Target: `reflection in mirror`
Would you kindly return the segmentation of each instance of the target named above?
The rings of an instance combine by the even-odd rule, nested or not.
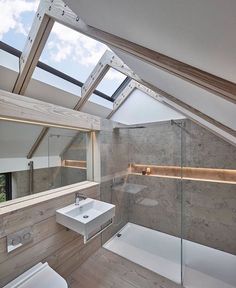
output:
[[[52,127],[42,141],[30,160],[27,156],[31,148],[43,127],[42,126],[1,120],[0,123],[0,202],[4,202],[10,200],[44,191],[55,188],[87,180],[86,160],[87,132]]]
[[[69,131],[75,135],[71,135],[60,133],[60,131],[51,129],[53,133],[50,134],[48,138],[48,149],[49,155],[48,159],[49,161],[48,165],[50,173],[50,188],[55,188],[87,180],[86,169],[86,132]],[[60,166],[56,165],[57,161],[55,157],[59,157]]]

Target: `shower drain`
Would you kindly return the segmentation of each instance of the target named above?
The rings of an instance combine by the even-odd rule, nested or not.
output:
[[[89,216],[88,215],[84,215],[83,218],[89,218]]]

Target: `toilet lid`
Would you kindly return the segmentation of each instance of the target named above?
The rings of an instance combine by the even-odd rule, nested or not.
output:
[[[63,278],[50,267],[47,262],[45,263],[39,263],[28,270],[15,279],[11,282],[7,284],[4,288],[50,288],[54,287],[61,288],[68,288],[67,284],[64,278]]]

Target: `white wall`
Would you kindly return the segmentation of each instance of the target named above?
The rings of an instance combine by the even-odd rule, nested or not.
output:
[[[139,90],[135,89],[126,101],[114,115],[113,114],[112,120],[126,124],[130,124],[148,123],[153,122],[164,121],[174,119],[181,119],[185,118],[183,115],[175,111],[152,98]]]
[[[29,160],[26,157],[36,139],[43,127],[42,126],[6,121],[0,120],[0,173],[25,170],[29,170],[28,164],[30,160],[34,161],[34,169],[61,166],[61,160],[59,155],[72,140],[77,133],[77,131],[73,130],[57,128],[50,128],[48,134],[41,143],[33,158]],[[62,136],[59,138],[56,136],[58,135]]]
[[[34,169],[38,169],[42,168],[53,167],[61,166],[61,158],[58,156],[51,156],[50,159],[50,166],[48,160],[48,158],[46,155],[45,157],[41,156],[42,157],[34,157],[31,159],[27,159],[26,157],[10,158],[1,158],[0,161],[0,173],[14,172],[19,171],[29,170],[28,162],[33,161],[34,163]]]

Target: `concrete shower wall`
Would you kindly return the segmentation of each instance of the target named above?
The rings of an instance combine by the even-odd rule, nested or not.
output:
[[[183,213],[184,237],[195,242],[231,253],[236,255],[236,185],[230,184],[214,183],[198,181],[183,180]],[[130,175],[128,178],[128,183],[142,185],[146,186],[142,191],[129,197],[129,221],[176,236],[180,236],[181,228],[181,205],[180,182],[175,179],[162,178],[137,175]],[[181,156],[180,151],[181,144],[180,137],[180,128],[171,125],[169,121],[168,122],[160,123],[148,128],[129,130],[129,161],[144,164],[169,165],[180,165]],[[186,126],[183,135],[182,148],[183,146],[183,166],[221,168],[236,169],[236,148],[217,137],[208,131],[189,120],[184,120]]]

